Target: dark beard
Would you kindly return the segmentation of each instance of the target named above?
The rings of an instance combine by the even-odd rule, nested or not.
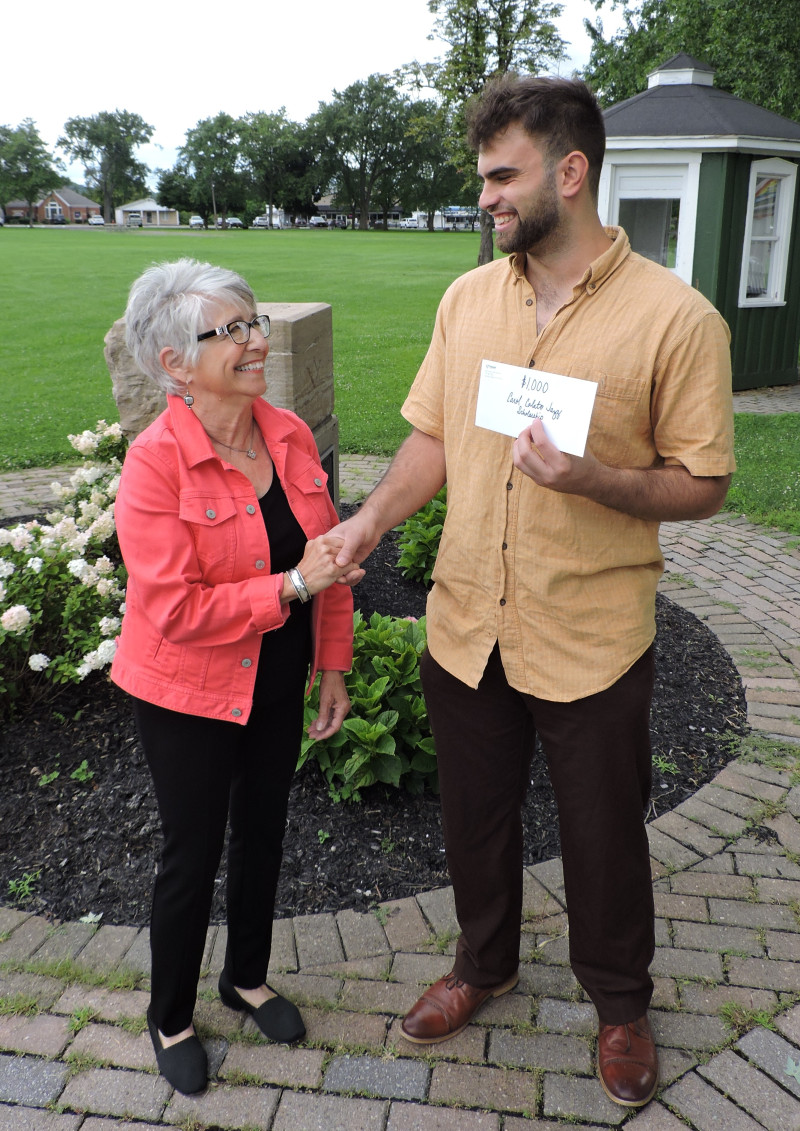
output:
[[[519,220],[517,228],[511,232],[495,234],[498,249],[507,254],[516,253],[530,253],[534,255],[551,250],[559,241],[561,229],[561,218],[556,204],[548,200],[535,214]]]

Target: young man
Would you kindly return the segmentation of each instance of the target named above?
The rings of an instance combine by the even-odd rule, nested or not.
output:
[[[440,1042],[463,1030],[484,1000],[508,991],[517,981],[522,895],[522,809],[536,734],[545,752],[558,804],[573,972],[599,1012],[598,1072],[606,1093],[619,1104],[641,1107],[657,1089],[657,1056],[646,1016],[653,988],[648,969],[654,950],[653,899],[644,819],[650,788],[649,712],[652,689],[655,590],[663,565],[658,543],[658,522],[711,516],[721,507],[734,466],[728,329],[711,304],[667,270],[633,253],[622,229],[602,227],[595,204],[605,141],[601,111],[585,84],[566,80],[506,77],[489,84],[469,119],[483,189],[479,204],[494,217],[497,247],[510,255],[460,277],[441,300],[431,345],[402,410],[413,428],[384,478],[356,515],[336,529],[345,537],[341,560],[362,561],[385,532],[420,507],[447,481],[448,511],[428,606],[428,651],[421,661],[424,687],[437,750],[445,842],[461,931],[453,972],[425,992],[403,1022],[404,1036],[414,1043]],[[482,359],[562,374],[598,385],[586,452],[581,458],[559,452],[536,420],[514,440],[474,424]]]

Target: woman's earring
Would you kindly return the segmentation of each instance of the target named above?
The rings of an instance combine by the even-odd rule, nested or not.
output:
[[[194,397],[190,394],[188,385],[187,383],[186,392],[183,398],[184,402],[190,409],[194,402]]]

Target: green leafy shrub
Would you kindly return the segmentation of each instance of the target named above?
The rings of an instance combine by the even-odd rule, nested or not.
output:
[[[298,768],[311,758],[316,760],[328,784],[329,793],[334,801],[360,800],[360,790],[379,781],[417,794],[425,788],[438,789],[435,753],[422,692],[418,660],[426,644],[425,621],[412,618],[395,618],[373,613],[368,623],[358,611],[354,618],[354,655],[352,671],[344,678],[353,709],[339,732],[327,739],[315,741],[304,734]],[[318,713],[319,694],[318,683],[306,703],[305,726],[309,725]]]
[[[446,513],[446,487],[443,487],[434,498],[397,528],[400,533],[398,543],[401,550],[397,565],[405,577],[421,582],[429,586],[438,551]]]
[[[112,509],[126,445],[120,426],[99,421],[95,430],[68,437],[75,450],[84,457],[84,463],[70,475],[69,485],[51,484],[58,505],[43,524],[35,520],[0,530],[0,716],[8,715],[22,699],[29,703],[44,698],[54,685],[79,681],[112,661],[124,597],[125,573],[120,557]]]

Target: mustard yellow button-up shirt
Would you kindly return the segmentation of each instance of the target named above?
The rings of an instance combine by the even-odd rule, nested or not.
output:
[[[734,470],[729,332],[722,318],[706,299],[667,270],[632,252],[623,230],[607,229],[615,243],[589,267],[567,304],[537,333],[536,296],[524,273],[524,257],[511,256],[470,272],[451,285],[441,302],[430,347],[401,412],[413,426],[444,441],[449,506],[428,604],[428,643],[434,659],[463,682],[476,688],[496,640],[511,687],[549,700],[570,701],[608,688],[640,657],[653,640],[655,591],[663,566],[658,540],[658,523],[631,517],[589,500],[540,487],[513,466],[511,438],[474,425],[482,358],[591,380],[598,386],[587,445],[598,459],[609,466],[644,469],[681,464],[696,476],[721,476]]]

